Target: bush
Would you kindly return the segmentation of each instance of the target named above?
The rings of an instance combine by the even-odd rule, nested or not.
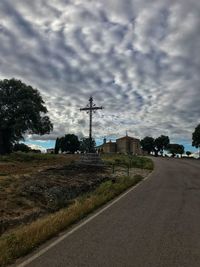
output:
[[[21,143],[16,143],[13,148],[13,151],[18,152],[16,151],[27,152],[31,151],[31,148],[25,144]]]

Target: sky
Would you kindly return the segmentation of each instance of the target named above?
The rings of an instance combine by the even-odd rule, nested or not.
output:
[[[68,133],[74,133],[80,137],[88,136],[88,114],[79,110],[87,105],[89,97],[93,96],[96,104],[104,107],[104,110],[94,113],[93,134],[99,144],[105,135],[110,140],[123,136],[127,131],[130,136],[141,138],[148,136],[157,137],[162,134],[169,136],[171,141],[184,144],[186,149],[195,150],[191,148],[191,137],[195,127],[199,124],[200,102],[200,0],[194,0],[97,0],[16,0],[0,0],[0,79],[9,79],[14,77],[39,90],[49,111],[48,114],[55,128],[49,136],[26,135],[26,143],[41,147],[50,147],[54,145],[55,138]]]

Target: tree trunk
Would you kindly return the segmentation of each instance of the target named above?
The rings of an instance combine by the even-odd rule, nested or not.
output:
[[[0,130],[0,155],[6,154],[5,153],[5,151],[3,139],[3,132],[4,131]]]
[[[10,130],[6,130],[0,129],[0,155],[3,155],[11,153],[12,147],[11,141],[10,137],[11,135],[9,131]]]
[[[154,151],[155,153],[155,157],[158,157],[158,150],[155,149]]]

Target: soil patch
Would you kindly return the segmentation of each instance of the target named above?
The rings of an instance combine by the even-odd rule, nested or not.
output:
[[[55,166],[35,173],[23,175],[10,176],[3,180],[0,184],[0,234],[4,233],[5,231],[23,223],[27,223],[32,221],[39,217],[44,216],[44,215],[58,210],[71,204],[75,198],[85,193],[93,190],[101,183],[107,180],[111,179],[109,174],[110,172],[106,167],[97,167],[93,166],[89,167],[72,164],[60,167]]]

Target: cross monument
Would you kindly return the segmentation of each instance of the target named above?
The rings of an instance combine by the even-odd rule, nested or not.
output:
[[[93,112],[97,111],[95,110],[99,110],[101,109],[102,111],[103,107],[101,106],[102,107],[97,107],[93,102],[93,98],[92,95],[89,99],[89,103],[85,108],[81,108],[80,111],[87,111],[87,112],[89,115],[89,150],[90,154],[92,151],[92,118]]]

